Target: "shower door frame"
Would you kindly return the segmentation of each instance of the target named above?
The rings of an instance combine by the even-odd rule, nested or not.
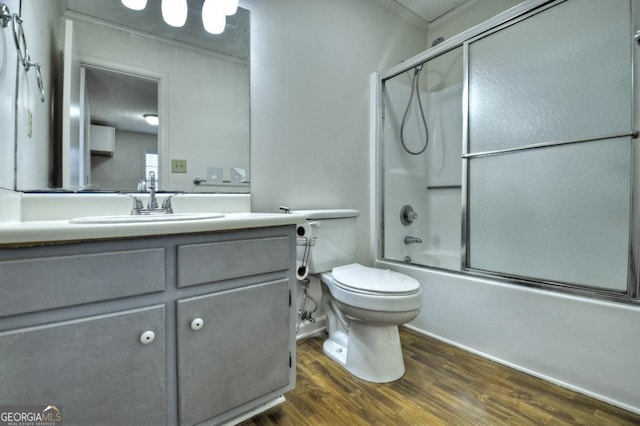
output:
[[[631,211],[629,227],[629,241],[627,290],[623,292],[582,286],[574,284],[543,280],[475,269],[468,267],[468,248],[467,244],[469,232],[468,197],[469,175],[468,171],[470,157],[468,148],[469,114],[468,106],[469,74],[469,44],[488,35],[513,25],[538,13],[568,0],[529,0],[508,10],[421,53],[383,72],[374,74],[371,80],[377,85],[372,93],[374,99],[372,112],[374,133],[374,164],[377,202],[373,210],[377,215],[372,223],[380,225],[374,230],[377,237],[377,259],[394,262],[401,262],[383,257],[385,247],[384,238],[385,226],[384,205],[384,157],[382,151],[383,138],[384,98],[385,81],[412,69],[417,66],[460,47],[463,47],[462,146],[461,242],[461,271],[446,270],[447,272],[480,277],[518,285],[631,304],[640,304],[640,283],[638,277],[636,261],[633,257],[632,242],[635,233],[640,233],[640,230],[634,230],[633,217],[640,212],[634,212],[633,175],[638,172],[632,159],[637,155],[634,139],[638,137],[638,131],[634,130],[623,135],[632,137],[631,204]],[[632,105],[632,128],[637,125],[637,83],[632,70],[632,89],[634,94]],[[640,30],[639,6],[631,0],[632,26],[633,31]],[[632,47],[632,67],[639,67],[639,56]],[[549,144],[540,144],[526,149],[545,147]],[[564,141],[563,143],[575,143],[579,141]]]

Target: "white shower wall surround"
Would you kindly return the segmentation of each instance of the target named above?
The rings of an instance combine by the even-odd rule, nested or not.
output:
[[[389,142],[384,144],[385,192],[385,216],[386,220],[385,245],[386,257],[403,260],[404,256],[409,256],[414,263],[436,266],[433,262],[453,262],[453,269],[460,269],[460,218],[450,212],[460,210],[460,189],[430,190],[428,187],[459,186],[462,173],[460,160],[462,132],[462,83],[455,84],[435,92],[420,90],[429,131],[429,144],[425,155],[413,156],[406,153],[400,143],[395,143],[400,130],[402,117],[410,97],[410,87],[393,80],[386,82],[385,98],[386,116],[384,139]],[[425,140],[424,131],[420,125],[419,110],[413,106],[406,122],[405,139],[412,149]],[[404,227],[398,220],[401,208],[407,204],[412,206],[418,214],[418,220]],[[423,244],[406,245],[403,238],[407,235],[422,238]]]

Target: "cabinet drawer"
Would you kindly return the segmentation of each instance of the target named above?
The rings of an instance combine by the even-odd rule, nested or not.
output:
[[[85,254],[0,261],[0,317],[17,314],[143,294],[165,289],[165,248],[160,248],[106,252],[95,254]]]
[[[182,287],[278,271],[287,270],[290,265],[290,242],[289,237],[279,237],[241,240],[178,246],[178,287]]]

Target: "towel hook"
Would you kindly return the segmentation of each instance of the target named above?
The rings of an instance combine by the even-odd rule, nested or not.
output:
[[[39,63],[32,61],[28,51],[23,25],[23,19],[17,14],[11,13],[9,8],[5,3],[0,3],[0,22],[3,28],[6,28],[11,20],[14,41],[16,45],[18,58],[27,73],[32,68],[34,68],[38,86],[40,93],[42,102],[45,102],[45,93],[41,67]]]

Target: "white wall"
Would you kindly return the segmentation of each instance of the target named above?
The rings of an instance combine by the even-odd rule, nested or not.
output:
[[[107,190],[137,190],[137,185],[145,176],[145,153],[157,153],[157,135],[152,135],[116,130],[115,137],[115,149],[112,157],[107,157],[91,155],[91,183],[94,189]]]
[[[29,54],[32,61],[40,64],[45,88],[45,103],[41,102],[34,67],[27,73],[22,65],[16,67],[18,55],[13,37],[11,23],[6,29],[0,29],[0,111],[0,127],[3,133],[0,139],[0,187],[13,190],[17,189],[47,188],[51,183],[53,160],[53,140],[50,136],[52,132],[54,120],[52,107],[55,101],[55,88],[58,72],[58,49],[59,10],[57,1],[43,2],[36,7],[27,7],[34,3],[25,2],[21,11],[17,0],[5,1],[12,13],[20,14],[23,19],[23,26]],[[18,99],[16,104],[16,74],[20,82],[19,86]],[[31,134],[29,134],[29,112],[31,116]],[[48,35],[46,42],[40,37],[43,33]]]
[[[425,31],[410,25],[388,10],[370,0],[269,0],[245,0],[240,3],[251,11],[252,144],[251,148],[252,192],[252,210],[257,211],[277,211],[279,205],[287,205],[293,208],[354,208],[359,210],[357,258],[364,264],[372,263],[368,254],[370,213],[369,204],[369,74],[384,69],[424,50],[427,45]]]
[[[25,73],[24,67],[19,67],[19,87],[17,107],[17,190],[42,189],[53,186],[54,148],[54,135],[55,123],[54,109],[57,105],[56,89],[60,67],[60,59],[58,55],[60,50],[60,11],[58,1],[32,2],[23,2],[22,14],[24,31],[31,60],[40,64],[45,90],[45,103],[42,102],[34,68]],[[29,136],[29,112],[31,112],[32,131]],[[4,31],[9,35],[11,30],[9,28]]]
[[[2,135],[0,138],[0,188],[10,189],[14,189],[15,149],[15,108],[16,74],[17,54],[10,26],[6,29],[0,29],[0,129],[2,129]],[[4,2],[13,14],[19,12],[19,0],[9,0]]]

